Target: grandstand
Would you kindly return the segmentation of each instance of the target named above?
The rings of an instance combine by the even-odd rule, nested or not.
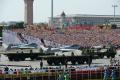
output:
[[[18,32],[14,32],[9,30],[4,30],[3,33],[3,43],[8,44],[6,45],[13,44],[29,44],[34,43],[38,44],[38,46],[39,48],[41,44],[42,44],[39,38],[33,37],[35,36],[26,35],[22,33]],[[55,43],[51,41],[45,40],[45,42],[47,45],[51,45],[55,44]],[[54,47],[55,47],[55,46],[54,45]],[[58,46],[57,45],[57,47],[58,47]]]
[[[41,27],[43,28],[33,25],[35,26],[29,26],[23,30],[22,31],[20,30],[14,30],[13,33],[18,33],[18,32],[22,34],[22,36],[29,42],[27,43],[32,43],[36,42],[40,47],[41,43],[40,40],[43,39],[45,40],[46,45],[49,45],[54,47],[58,47],[62,46],[67,45],[77,44],[84,47],[96,46],[103,45],[108,45],[110,43],[115,46],[116,46],[120,45],[120,29],[101,29],[98,27],[93,26],[93,27],[89,29],[89,25],[88,28],[82,28],[82,29],[78,26],[79,27],[59,29],[60,30],[56,29],[53,30],[45,27]]]
[[[22,44],[22,43],[17,37],[16,33],[8,30],[4,30],[3,33],[3,43],[10,44]]]

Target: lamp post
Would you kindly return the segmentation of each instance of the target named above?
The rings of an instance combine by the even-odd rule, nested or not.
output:
[[[53,0],[51,0],[51,26],[53,26]]]
[[[115,23],[115,8],[119,6],[115,5],[112,5],[112,6],[114,9],[114,25]]]

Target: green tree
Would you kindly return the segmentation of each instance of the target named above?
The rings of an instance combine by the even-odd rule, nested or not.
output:
[[[16,26],[15,24],[16,28],[24,28],[24,22],[18,22],[17,24],[16,22]]]

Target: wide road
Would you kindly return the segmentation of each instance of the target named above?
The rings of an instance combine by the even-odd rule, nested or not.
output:
[[[4,67],[6,65],[15,65],[18,67],[12,66],[10,67],[15,68],[19,68],[19,66],[21,67],[24,66],[22,67],[26,66],[30,66],[34,68],[39,68],[40,66],[40,60],[34,61],[30,61],[30,59],[28,59],[25,61],[9,61],[7,57],[3,55],[1,55],[0,62],[0,67]],[[110,59],[107,59],[106,57],[103,59],[94,59],[91,65],[110,65]],[[43,61],[44,67],[57,67],[55,66],[49,66],[45,60]],[[120,49],[118,52],[118,53],[115,58],[118,59],[119,59],[120,62],[120,55],[119,57],[120,53]],[[74,65],[75,66],[89,66],[86,64],[82,65]],[[72,65],[69,63],[68,62],[69,65],[67,66],[74,66]],[[62,67],[64,67],[63,65]]]

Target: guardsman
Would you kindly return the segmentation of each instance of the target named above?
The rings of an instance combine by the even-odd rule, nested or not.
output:
[[[8,74],[9,68],[6,66],[4,69],[5,74]]]
[[[40,65],[41,70],[43,67],[43,62],[41,58]]]
[[[106,68],[104,72],[104,76],[103,80],[108,80],[109,76],[109,70],[107,69]]]
[[[90,54],[88,61],[88,66],[90,67],[92,59],[92,56]]]
[[[67,70],[67,60],[65,60],[65,67]]]
[[[116,74],[115,76],[115,71],[113,69],[111,73],[112,80],[115,80]]]

